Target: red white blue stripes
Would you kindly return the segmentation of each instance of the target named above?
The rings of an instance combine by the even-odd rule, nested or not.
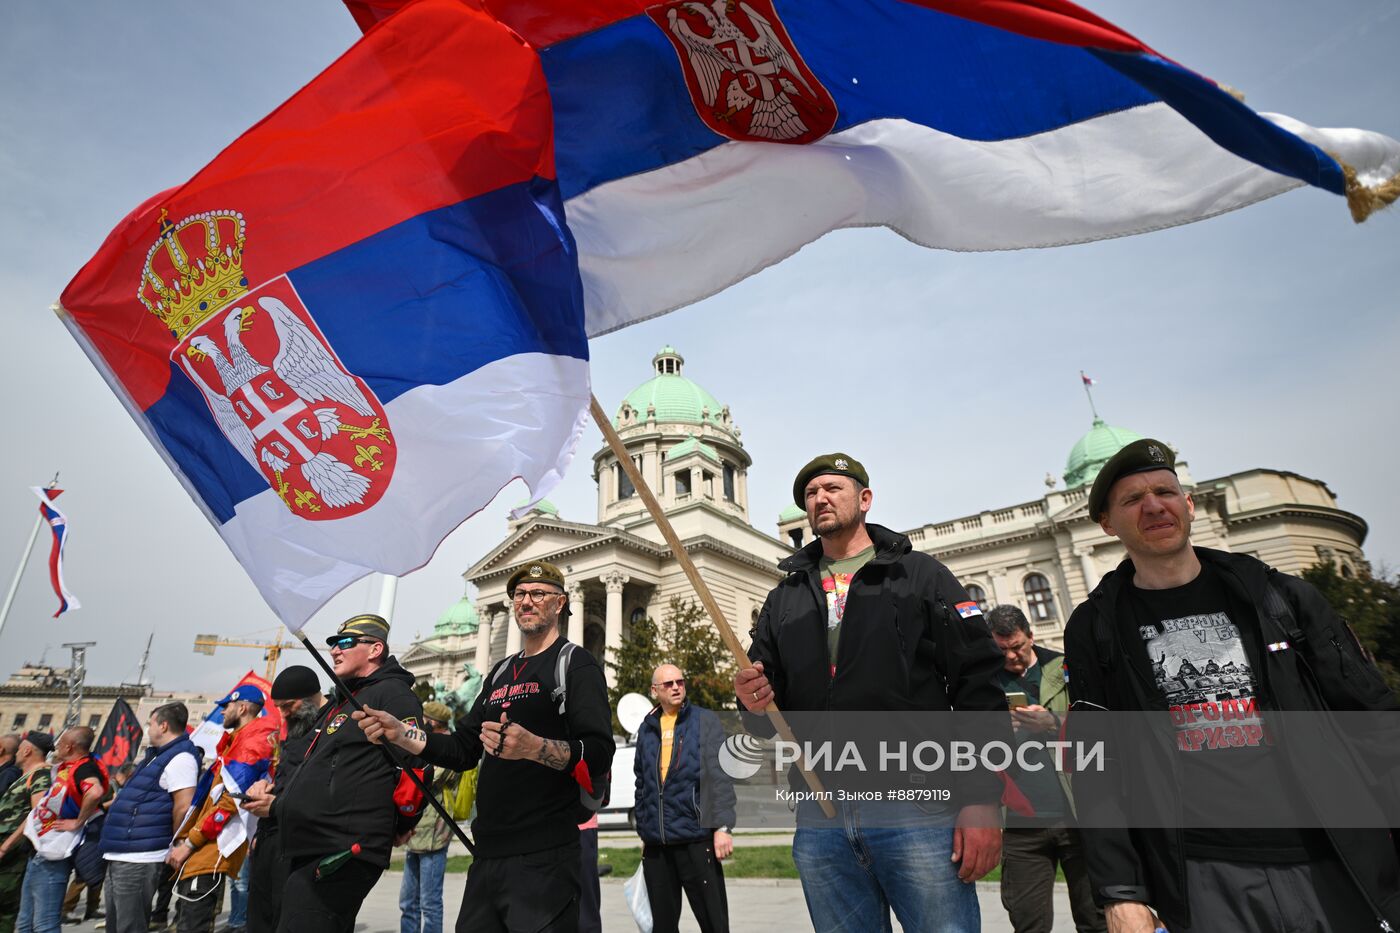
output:
[[[51,584],[60,604],[53,617],[57,618],[69,610],[81,608],[81,604],[75,595],[68,590],[63,573],[63,561],[68,535],[68,520],[66,514],[56,506],[55,501],[64,490],[56,488],[29,487],[40,500],[39,508],[41,519],[51,527],[52,541],[48,565]]]

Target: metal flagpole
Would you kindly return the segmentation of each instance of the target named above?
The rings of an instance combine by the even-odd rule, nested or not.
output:
[[[0,609],[0,631],[1,633],[15,598],[25,569],[40,530],[44,523],[42,511],[37,517],[29,538],[12,580],[3,605]],[[47,488],[51,489],[56,488],[59,474],[56,472],[53,479]]]
[[[436,799],[427,783],[407,764],[399,760],[396,752],[386,742],[376,743],[389,762],[405,772],[424,795],[426,799],[473,856],[475,852],[474,844],[441,803]],[[363,706],[318,650],[307,638],[304,634],[297,632],[296,636],[318,664],[332,680],[340,692],[356,710],[365,711]]]
[[[390,574],[381,574],[378,604],[378,614],[388,622],[392,624],[399,578]]]
[[[720,634],[722,640],[742,669],[750,664],[748,657],[707,586],[613,426],[595,396],[591,396],[591,415],[649,512]],[[829,818],[834,818],[835,810],[819,778],[805,767],[805,762],[799,762],[799,768],[809,787],[814,791],[824,813]],[[774,699],[770,700],[763,712],[767,713],[780,737],[796,746],[797,741]]]
[[[1098,421],[1099,417],[1092,396],[1091,387],[1094,383],[1093,379],[1085,375],[1084,371],[1080,370],[1081,380],[1089,402],[1094,419]]]

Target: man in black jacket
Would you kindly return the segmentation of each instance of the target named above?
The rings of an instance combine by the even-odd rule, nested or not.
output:
[[[522,652],[506,657],[487,674],[475,704],[451,734],[431,734],[384,711],[369,709],[354,714],[369,740],[390,742],[436,765],[464,773],[480,762],[473,833],[476,848],[455,929],[480,933],[528,930],[543,933],[571,933],[578,928],[581,860],[578,826],[602,800],[594,791],[609,770],[615,749],[605,678],[593,656],[561,637],[561,618],[566,618],[568,601],[563,574],[553,565],[539,561],[520,567],[508,578],[507,589],[522,636]],[[569,652],[562,685],[558,676],[562,653]]]
[[[336,695],[321,715],[299,766],[277,798],[275,809],[282,853],[289,862],[278,929],[282,933],[338,933],[351,928],[362,901],[389,863],[392,847],[408,838],[421,812],[421,798],[416,798],[410,778],[348,720],[353,709],[348,697]],[[384,711],[407,727],[418,728],[422,714],[421,703],[412,691],[413,676],[388,654],[388,623],[379,615],[363,614],[343,622],[337,635],[327,638],[336,672],[361,704]],[[318,878],[318,864],[325,858],[350,851],[357,845],[354,856]],[[421,762],[410,760],[407,765],[421,768]]]
[[[653,672],[651,691],[659,705],[647,715],[638,731],[634,760],[636,829],[643,843],[643,868],[655,933],[676,933],[680,917],[682,889],[703,933],[729,933],[727,896],[720,861],[732,854],[736,795],[731,781],[720,766],[720,749],[726,737],[718,715],[687,700],[684,675],[676,665],[663,664]]]
[[[1124,447],[1103,466],[1090,492],[1088,513],[1123,544],[1129,557],[1074,611],[1065,633],[1073,736],[1102,736],[1103,711],[1156,711],[1127,728],[1114,727],[1119,736],[1165,734],[1164,742],[1141,742],[1109,753],[1105,769],[1084,769],[1074,777],[1083,842],[1095,899],[1104,906],[1110,933],[1151,933],[1157,926],[1154,908],[1169,933],[1387,930],[1400,923],[1400,867],[1387,829],[1286,828],[1317,821],[1322,796],[1359,801],[1372,793],[1358,773],[1336,767],[1323,782],[1313,776],[1325,753],[1318,742],[1296,741],[1295,722],[1314,723],[1318,717],[1296,716],[1284,723],[1288,710],[1395,710],[1396,701],[1342,622],[1315,589],[1250,557],[1190,546],[1194,504],[1177,479],[1173,452],[1162,442],[1145,438]],[[1250,826],[1219,821],[1225,815],[1264,814]],[[1237,743],[1209,740],[1225,720]],[[1143,806],[1168,817],[1143,826]]]
[[[859,711],[877,713],[872,723],[909,711],[999,711],[997,739],[1011,738],[1005,696],[996,679],[1003,662],[976,605],[947,568],[927,554],[913,550],[908,538],[865,520],[873,498],[865,469],[854,458],[838,453],[816,458],[799,471],[792,492],[819,540],[778,565],[790,575],[767,596],[748,655],[754,664],[735,675],[735,692],[746,711],[760,713],[775,699],[783,711]],[[911,806],[841,801],[836,821],[825,821],[811,802],[800,804],[793,853],[817,933],[888,928],[891,907],[905,928],[972,932],[981,928],[974,882],[995,866],[1000,854],[1000,779],[987,771],[965,774],[950,811],[918,815]],[[751,732],[763,726],[746,717]],[[804,790],[794,775],[794,790]]]
[[[259,819],[250,854],[248,933],[274,933],[279,923],[283,891],[290,868],[282,852],[277,815],[278,798],[285,790],[305,757],[326,704],[316,672],[306,666],[292,665],[279,672],[271,687],[271,698],[286,723],[287,736],[277,753],[271,781],[258,781],[249,788],[248,799],[240,805]]]

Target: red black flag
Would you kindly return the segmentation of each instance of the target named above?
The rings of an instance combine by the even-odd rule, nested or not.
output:
[[[102,731],[93,748],[93,753],[111,772],[123,765],[134,761],[142,740],[144,731],[134,712],[124,699],[118,698],[108,716]]]

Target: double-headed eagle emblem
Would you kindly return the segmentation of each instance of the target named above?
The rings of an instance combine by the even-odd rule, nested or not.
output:
[[[648,9],[648,15],[666,32],[681,59],[698,114],[711,129],[732,139],[796,143],[812,142],[831,130],[837,113],[831,95],[804,64],[783,27],[770,0],[681,0]]]

